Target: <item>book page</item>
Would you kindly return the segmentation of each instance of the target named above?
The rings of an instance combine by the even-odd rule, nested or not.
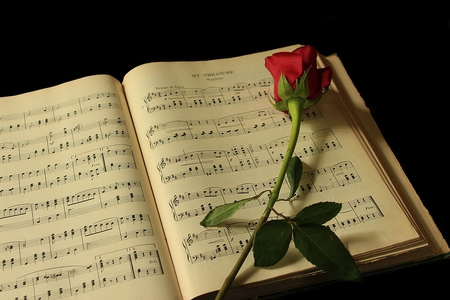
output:
[[[341,97],[341,106],[346,106],[345,103],[352,99],[354,106],[354,111],[358,118],[354,116],[353,119],[357,122],[364,123],[358,128],[365,128],[360,130],[359,134],[372,137],[372,141],[366,138],[367,142],[373,146],[370,151],[374,159],[380,162],[384,166],[384,171],[391,181],[395,182],[397,191],[401,195],[397,196],[408,200],[401,204],[406,206],[408,211],[411,215],[419,229],[428,240],[432,246],[435,253],[442,254],[450,252],[449,247],[430,215],[414,189],[411,183],[407,178],[399,164],[394,154],[384,139],[375,121],[370,115],[370,111],[356,89],[346,71],[341,61],[337,55],[332,55],[325,58],[325,63],[332,66],[336,76],[339,78],[339,82],[334,81],[338,89],[343,90],[348,97]]]
[[[141,146],[183,294],[187,299],[219,288],[251,235],[268,199],[268,191],[273,187],[286,151],[290,130],[290,116],[273,109],[267,97],[272,92],[273,80],[264,65],[264,58],[275,51],[269,51],[252,55],[229,59],[194,62],[164,62],[142,65],[128,73],[123,82]],[[393,192],[382,177],[355,131],[355,124],[348,122],[339,106],[340,91],[333,85],[316,106],[305,111],[295,152],[303,161],[304,171],[296,199],[289,202],[277,202],[275,209],[286,216],[292,216],[305,206],[321,201],[332,201],[343,203],[341,213],[327,225],[337,234],[359,262],[368,261],[391,250],[399,251],[421,246],[424,242],[402,211]],[[255,282],[308,269],[312,267],[292,245],[286,257],[273,268],[254,268],[252,253],[235,281],[235,285]],[[198,223],[215,206],[254,196],[262,192],[263,196],[247,204],[221,227],[205,228]],[[288,198],[288,188],[285,183],[280,198]],[[283,49],[291,52],[298,46]]]
[[[179,299],[178,287],[146,174],[121,86],[119,82],[110,76],[99,75],[85,78],[47,89],[12,97],[0,98],[0,144],[1,148],[0,191],[0,259],[2,266],[0,273],[0,299],[148,299],[150,294],[159,299]]]

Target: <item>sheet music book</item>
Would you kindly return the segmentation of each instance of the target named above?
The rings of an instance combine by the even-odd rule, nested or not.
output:
[[[213,207],[257,194],[273,186],[288,142],[291,121],[287,115],[274,109],[268,100],[274,84],[264,65],[264,57],[279,51],[291,51],[301,45],[293,46],[231,58],[190,62],[156,62],[141,65],[129,71],[122,81],[107,75],[90,76],[52,87],[20,95],[0,98],[0,147],[1,158],[0,181],[0,262],[0,299],[209,299],[218,290],[254,229],[268,199],[267,195],[249,203],[222,227],[206,228],[198,224]],[[327,224],[338,235],[354,257],[363,273],[446,255],[449,247],[403,172],[337,55],[317,57],[319,66],[330,65],[333,69],[333,84],[317,105],[305,111],[296,152],[304,164],[304,172],[294,201],[276,204],[276,210],[289,215],[310,204],[320,201],[342,202],[342,210],[335,219]],[[294,249],[289,249],[287,256],[273,268],[255,268],[250,256],[227,295],[231,299],[243,299],[326,282],[333,279],[309,263]],[[280,195],[288,194],[287,185]]]

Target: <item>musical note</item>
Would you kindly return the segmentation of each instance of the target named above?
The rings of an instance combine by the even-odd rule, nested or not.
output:
[[[263,182],[242,184],[234,187],[212,187],[199,191],[191,191],[180,194],[176,194],[167,202],[171,209],[174,220],[179,221],[205,215],[215,207],[227,203],[231,203],[239,199],[253,197],[265,190],[270,190],[275,186],[276,177]],[[357,171],[349,160],[332,166],[322,168],[310,171],[304,171],[297,191],[293,198],[300,198],[306,195],[344,187],[351,184],[355,184],[362,181]],[[259,207],[266,204],[270,195],[268,193],[259,197],[259,198],[244,205],[244,209]],[[287,181],[283,183],[279,198],[282,199],[288,198],[290,191]]]
[[[180,141],[229,137],[248,134],[277,128],[281,126],[287,126],[291,124],[291,120],[285,114],[281,114],[273,108],[265,110],[258,110],[237,115],[233,115],[216,119],[190,120],[183,121],[177,120],[150,126],[146,133],[150,148],[154,148]],[[305,122],[312,119],[311,115],[314,110],[314,119],[318,118],[322,116],[318,107],[314,107],[303,113]],[[309,117],[305,116],[309,113]]]
[[[0,282],[1,292],[4,297],[17,298],[30,299],[37,299],[44,297],[48,299],[59,298],[65,298],[95,291],[95,290],[150,276],[156,276],[164,274],[159,256],[159,251],[153,244],[147,244],[137,247],[129,248],[111,253],[106,253],[96,257],[92,262],[85,265],[52,267],[53,268],[44,268],[16,279],[11,278],[9,282]]]
[[[100,121],[87,124],[80,124],[70,129],[65,128],[61,131],[55,133],[51,132],[47,135],[13,143],[3,143],[3,147],[0,151],[9,151],[2,155],[2,164],[23,160],[29,160],[34,158],[38,158],[55,153],[64,151],[102,140],[117,138],[128,138],[128,132],[125,123],[119,118],[111,121],[105,118]],[[86,138],[78,138],[77,135],[88,131],[92,134]]]
[[[14,133],[23,130],[31,130],[35,128],[39,128],[65,120],[73,118],[83,114],[105,109],[113,109],[122,110],[118,95],[106,92],[104,93],[98,93],[69,100],[50,107],[43,107],[19,113],[2,116],[0,116],[0,119],[4,125],[0,125],[0,134]],[[94,107],[93,101],[97,103],[97,107]]]
[[[24,228],[28,226],[36,226],[55,222],[69,218],[101,210],[108,209],[115,206],[133,202],[141,202],[145,201],[140,182],[130,181],[125,181],[121,182],[117,182],[86,190],[73,194],[43,201],[7,207],[0,211],[0,232],[17,229]],[[116,201],[118,196],[121,201]]]
[[[104,173],[118,171],[125,169],[136,169],[133,153],[129,146],[123,145],[110,145],[110,146],[91,151],[81,154],[73,155],[71,162],[55,162],[51,164],[44,165],[39,169],[30,170],[25,173],[20,173],[0,175],[0,197],[23,193],[27,193],[47,188],[52,188],[81,180],[89,179],[94,180]]]
[[[245,223],[241,222],[227,224],[226,228],[212,229],[208,229],[204,231],[189,233],[183,240],[182,245],[185,251],[187,259],[190,263],[198,263],[210,260],[214,260],[226,256],[239,254],[247,243],[252,233],[256,229],[257,220]],[[324,225],[335,231],[347,228],[353,226],[359,226],[376,219],[384,217],[384,216],[372,196],[364,197],[344,202],[341,212],[334,218]],[[271,220],[279,217],[269,218]]]
[[[87,251],[133,238],[140,238],[153,235],[153,231],[150,219],[147,214],[135,214],[103,220],[87,225],[81,228],[72,228],[45,236],[29,239],[25,241],[12,241],[4,243],[0,246],[0,261],[2,261],[2,268],[16,268],[22,266],[26,266],[30,261],[34,264],[48,260],[55,260],[70,255],[75,255],[78,253]],[[133,232],[132,236],[125,232]]]
[[[162,183],[168,183],[195,176],[210,176],[222,174],[256,169],[279,164],[282,162],[289,139],[286,137],[260,145],[240,146],[234,146],[227,150],[211,150],[197,151],[190,153],[185,153],[172,157],[162,158],[158,164],[157,169],[160,174]],[[302,158],[343,148],[334,134],[330,129],[322,129],[312,133],[302,133],[297,143],[295,155]],[[333,144],[334,146],[324,151],[321,150],[323,144]]]
[[[166,90],[167,91],[149,92],[142,98],[148,113],[153,113],[166,110],[177,109],[186,109],[219,106],[244,103],[252,101],[263,100],[267,100],[269,89],[273,86],[273,82],[271,78],[266,78],[253,83],[237,83],[227,87],[190,88]]]

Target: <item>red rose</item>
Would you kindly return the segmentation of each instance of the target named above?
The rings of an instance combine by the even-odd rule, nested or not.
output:
[[[301,82],[301,78],[307,73],[307,81],[304,82],[304,89],[309,89],[309,93],[305,90],[300,94],[305,95],[307,92],[307,96],[305,99],[313,100],[319,97],[323,92],[331,83],[332,71],[330,67],[319,69],[317,69],[317,51],[313,46],[305,45],[307,46],[300,47],[291,52],[279,52],[265,58],[265,65],[273,77],[274,79],[274,95],[276,102],[289,100],[285,98],[295,97],[300,91],[301,87],[296,85]],[[284,75],[291,89],[293,94],[289,95],[279,95],[279,84],[282,79],[280,75]]]

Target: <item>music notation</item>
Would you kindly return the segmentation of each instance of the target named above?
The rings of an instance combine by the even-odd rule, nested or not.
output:
[[[150,148],[155,148],[167,144],[179,141],[227,137],[248,134],[256,132],[263,131],[291,124],[290,117],[271,108],[272,109],[258,110],[242,114],[234,115],[216,119],[192,120],[185,121],[179,120],[150,126],[146,134],[149,142]],[[303,112],[303,121],[315,119],[323,117],[318,107],[314,107]]]
[[[158,164],[157,168],[160,174],[162,183],[167,183],[183,179],[194,176],[207,176],[247,170],[264,167],[281,163],[285,154],[285,147],[287,147],[289,139],[287,137],[259,145],[235,146],[227,150],[208,150],[185,153],[172,157],[162,158]],[[310,133],[300,133],[296,148],[295,155],[301,158],[335,150],[343,148],[331,129],[323,129]]]
[[[233,187],[212,187],[199,191],[186,192],[182,194],[175,194],[168,202],[175,221],[186,220],[195,217],[205,215],[218,205],[235,202],[234,201],[255,196],[266,190],[272,190],[276,182],[276,177],[266,181],[257,183],[248,183]],[[334,165],[311,171],[303,172],[302,178],[300,182],[298,190],[294,198],[299,198],[306,195],[330,190],[361,182],[362,180],[352,163],[348,161],[345,161]],[[243,206],[244,209],[267,205],[266,204],[269,199],[269,191],[266,194],[261,196],[257,199],[248,203]],[[287,181],[283,183],[280,193],[280,199],[284,199],[288,198],[290,191]]]
[[[103,118],[102,120],[86,124],[78,124],[70,128],[64,128],[58,132],[49,132],[47,136],[42,136],[16,142],[4,142],[0,143],[1,164],[23,160],[27,160],[41,157],[71,149],[103,140],[107,140],[117,138],[129,138],[126,122],[120,118],[114,119]]]
[[[229,105],[243,103],[262,99],[267,100],[270,87],[273,85],[273,80],[269,78],[252,83],[240,83],[225,87],[194,88],[174,89],[167,90],[156,92],[149,92],[143,99],[147,112],[152,113],[165,110],[189,108],[196,108]],[[154,103],[156,100],[157,104]]]
[[[9,299],[57,299],[73,297],[126,282],[150,276],[156,276],[164,274],[158,251],[153,243],[134,247],[130,247],[124,250],[97,256],[91,263],[85,265],[65,266],[49,269],[43,269],[39,271],[24,275],[14,280],[0,283],[0,295]]]
[[[0,261],[2,270],[15,268],[32,264],[43,263],[50,260],[54,260],[71,255],[75,256],[79,253],[84,252],[100,247],[117,243],[121,241],[153,235],[150,219],[147,214],[134,214],[126,216],[114,217],[86,225],[81,228],[70,228],[60,232],[52,233],[51,234],[26,240],[16,241],[10,241],[0,244]]]
[[[0,174],[0,197],[8,196],[23,193],[27,193],[39,190],[64,185],[76,181],[88,179],[94,180],[104,173],[126,169],[135,169],[136,166],[132,150],[129,145],[121,145],[119,144],[101,148],[87,152],[77,154],[72,156],[70,161],[58,162],[50,163],[40,168],[18,173],[4,174]]]
[[[101,110],[108,110],[113,109],[122,110],[121,104],[117,94],[111,93],[97,93],[69,100],[53,106],[45,107],[14,114],[0,116],[0,135],[10,133],[17,132],[23,130],[31,130],[34,128],[38,128],[65,120],[75,118],[79,115]]]
[[[256,227],[258,221],[253,221],[246,223],[242,222],[238,223],[229,224],[225,227],[208,229],[204,231],[196,233],[189,233],[183,240],[182,245],[185,251],[187,260],[191,263],[197,263],[220,258],[226,256],[239,254],[248,242],[249,238]],[[385,217],[375,201],[371,195],[365,197],[356,199],[343,203],[341,211],[334,219],[325,224],[332,230],[335,231],[365,224],[370,221]]]
[[[86,214],[93,213],[100,210],[104,210],[114,206],[132,202],[141,202],[145,201],[140,182],[132,181],[124,181],[122,182],[116,182],[96,188],[92,188],[78,192],[78,193],[35,202],[18,204],[13,206],[5,207],[0,207],[0,232],[1,232],[56,222],[69,218]]]

